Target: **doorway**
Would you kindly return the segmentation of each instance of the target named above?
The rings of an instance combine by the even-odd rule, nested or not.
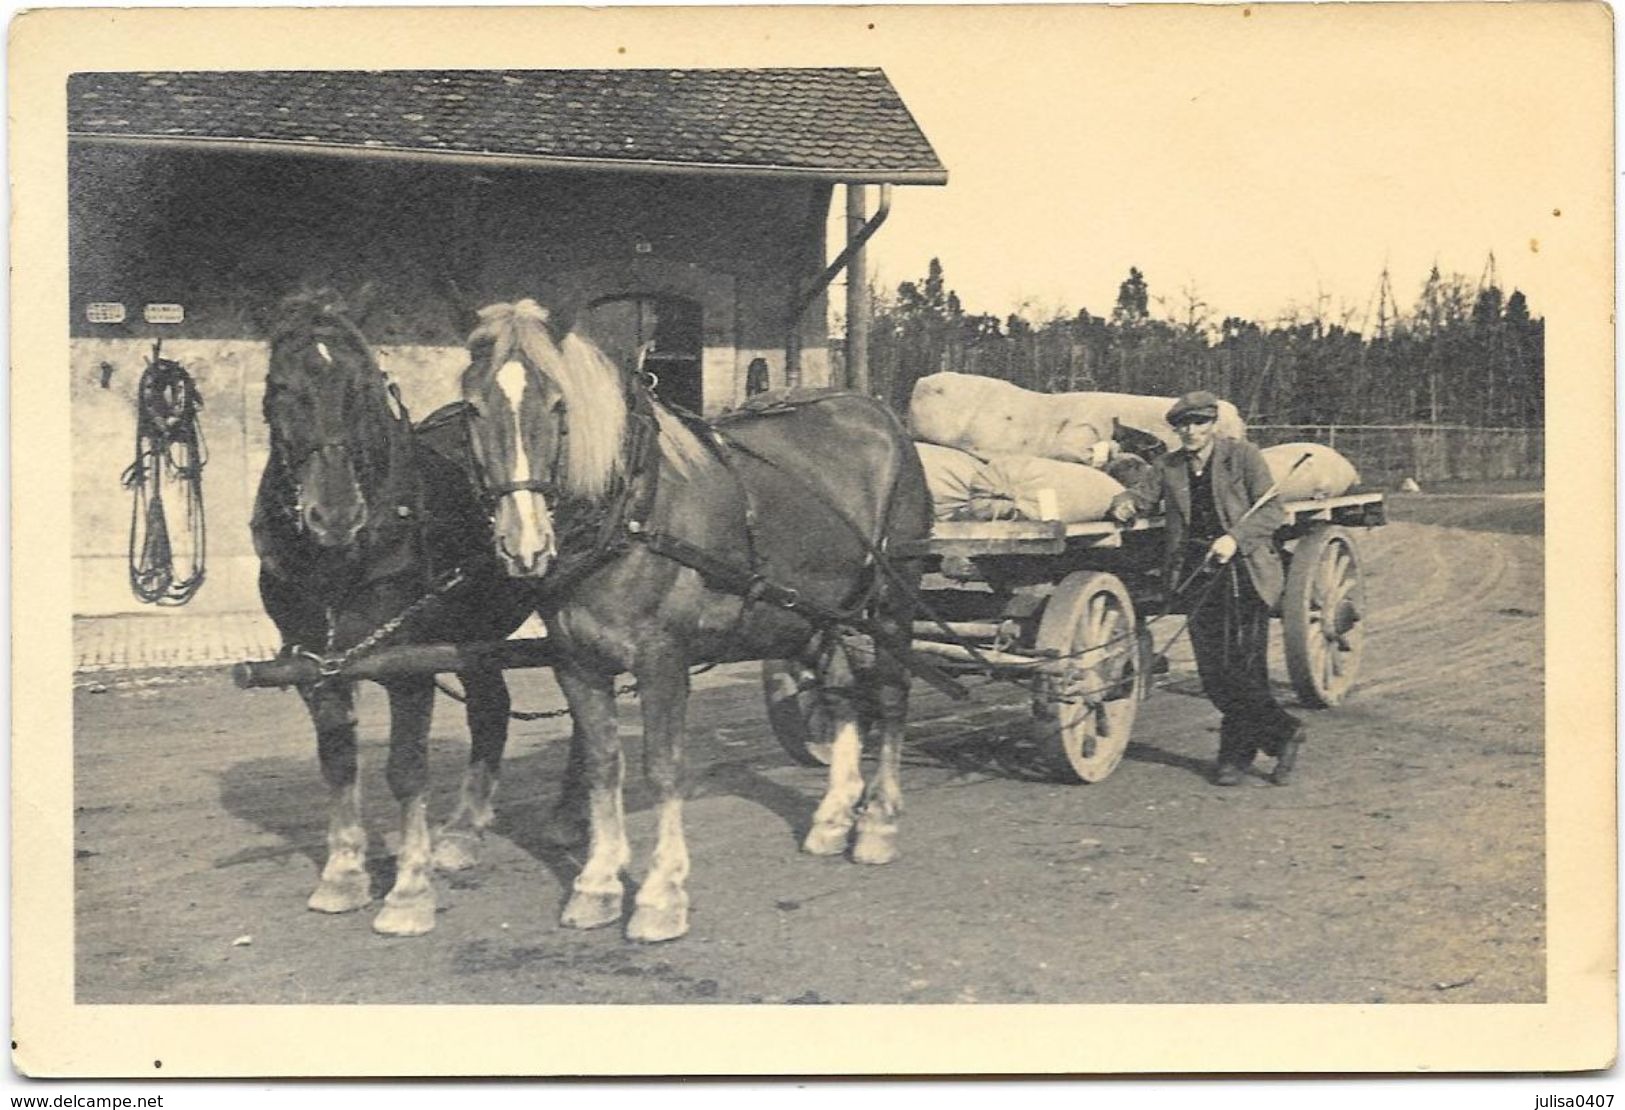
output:
[[[656,377],[655,394],[662,403],[698,414],[704,412],[703,372],[703,315],[699,303],[681,297],[632,295],[611,297],[596,302],[588,309],[584,330],[612,360],[628,372],[637,369],[641,354],[643,368]]]

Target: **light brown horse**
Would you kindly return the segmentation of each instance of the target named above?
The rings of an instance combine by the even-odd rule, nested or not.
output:
[[[896,856],[900,750],[908,696],[907,635],[918,566],[884,563],[885,547],[927,535],[931,508],[918,457],[891,411],[855,393],[787,397],[699,432],[654,402],[640,374],[622,372],[580,334],[554,339],[546,310],[529,300],[482,310],[461,392],[472,408],[472,437],[494,510],[497,551],[509,574],[539,583],[542,615],[561,650],[555,672],[583,739],[590,831],[589,854],[561,916],[564,925],[589,929],[621,920],[624,870],[630,859],[622,801],[624,766],[611,684],[629,670],[637,679],[643,720],[645,770],[658,790],[658,840],[625,935],[640,942],[674,939],[688,930],[688,855],[683,833],[681,780],[690,667],[701,663],[769,658],[803,658],[820,673],[825,711],[835,730],[828,788],[802,844],[810,854],[850,854],[859,863],[885,864]],[[873,727],[880,758],[866,787],[861,775],[862,727]]]

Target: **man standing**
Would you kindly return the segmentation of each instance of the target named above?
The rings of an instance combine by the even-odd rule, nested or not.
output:
[[[1176,607],[1189,607],[1189,630],[1204,691],[1222,715],[1219,753],[1213,782],[1224,787],[1239,784],[1259,751],[1276,758],[1271,781],[1284,786],[1290,779],[1304,735],[1303,725],[1276,703],[1269,684],[1267,658],[1271,611],[1280,598],[1285,575],[1272,538],[1285,519],[1279,499],[1269,494],[1274,481],[1260,450],[1246,441],[1215,436],[1219,402],[1211,392],[1199,391],[1180,396],[1166,416],[1181,440],[1181,449],[1160,457],[1137,484],[1115,498],[1111,515],[1122,522],[1163,507],[1165,514],[1164,589],[1174,591],[1189,580],[1189,585],[1174,599]]]

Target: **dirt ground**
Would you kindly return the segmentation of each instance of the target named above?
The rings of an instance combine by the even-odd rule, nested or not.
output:
[[[1102,784],[1069,787],[1033,779],[1019,756],[1028,703],[1008,687],[980,686],[969,709],[916,687],[905,766],[901,859],[879,869],[797,852],[822,787],[822,771],[792,765],[767,729],[756,667],[721,668],[696,680],[691,751],[692,933],[674,944],[634,946],[612,928],[581,934],[556,923],[580,857],[543,847],[537,828],[557,789],[569,726],[561,719],[515,725],[494,830],[478,869],[441,878],[437,930],[410,941],[373,935],[369,912],[331,917],[306,911],[323,844],[325,799],[308,722],[293,692],[236,690],[221,670],[84,675],[75,680],[76,986],[80,1003],[370,1003],[1535,1002],[1544,999],[1542,502],[1538,495],[1393,496],[1390,524],[1361,538],[1370,604],[1362,682],[1345,707],[1308,714],[1312,731],[1294,785],[1209,786],[1217,723],[1184,652],[1141,711],[1126,761]],[[364,785],[379,895],[390,875],[384,840],[394,814],[382,773],[385,698],[373,687],[361,695]],[[442,698],[434,730],[435,815],[448,814],[468,745],[459,709]],[[649,794],[635,774],[628,801],[638,869],[654,835]],[[561,704],[547,672],[517,672],[515,705],[533,710]]]

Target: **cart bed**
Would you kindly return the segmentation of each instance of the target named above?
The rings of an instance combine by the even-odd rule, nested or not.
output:
[[[890,550],[893,557],[1028,555],[1060,554],[1072,549],[1120,547],[1123,534],[1161,529],[1164,522],[1162,516],[1142,518],[1127,524],[1110,521],[1071,523],[1048,521],[936,521],[931,536],[923,541],[896,545]],[[1385,523],[1384,495],[1380,492],[1362,492],[1321,499],[1308,499],[1285,503],[1288,531],[1295,531],[1315,520],[1348,526],[1376,526]]]

